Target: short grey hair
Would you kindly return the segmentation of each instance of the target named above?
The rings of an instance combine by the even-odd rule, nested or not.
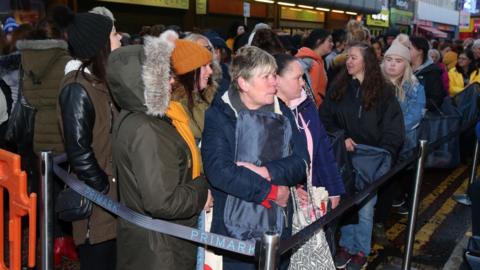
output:
[[[263,74],[276,73],[277,69],[277,65],[274,57],[267,52],[257,47],[253,46],[246,46],[239,49],[230,66],[230,73],[232,81],[232,88],[238,91],[241,90],[238,84],[237,80],[241,77],[246,80],[248,80],[252,77],[259,74]]]
[[[473,43],[472,47],[473,48],[471,49],[476,48],[480,47],[480,39],[476,39]]]
[[[438,59],[441,59],[441,55],[439,51],[436,49],[430,49],[428,52],[429,55],[432,53],[436,55]]]
[[[195,42],[202,39],[206,41],[210,48],[211,49],[209,49],[212,54],[214,54],[214,47],[210,41],[206,36],[196,33],[191,33],[184,37],[186,38],[183,39]]]

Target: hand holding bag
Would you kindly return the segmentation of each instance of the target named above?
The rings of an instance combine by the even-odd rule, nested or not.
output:
[[[65,185],[65,189],[59,192],[56,199],[55,204],[55,212],[58,216],[58,218],[62,220],[67,222],[71,222],[85,219],[91,216],[92,211],[93,207],[93,203],[89,200],[75,191],[69,187]]]
[[[58,194],[55,205],[55,211],[60,219],[67,222],[71,222],[88,218],[92,214],[93,203],[89,200],[79,194],[71,188],[67,187],[62,191]]]
[[[266,162],[272,161],[286,157],[291,153],[290,141],[292,134],[290,123],[286,117],[272,112],[254,111],[241,111],[238,116],[236,127],[236,156],[235,161],[249,162],[261,167]],[[227,197],[224,212],[224,222],[228,235],[234,238],[242,240],[257,239],[261,239],[264,233],[268,231],[275,232],[281,234],[284,228],[285,216],[284,209],[274,203],[271,203],[272,207],[268,209],[259,204],[242,200],[229,194]]]
[[[390,153],[385,149],[368,145],[360,144],[356,144],[355,151],[350,153],[351,159],[355,174],[354,178],[355,180],[355,186],[359,192],[372,184],[378,180],[390,170],[392,166],[392,159]]]
[[[326,270],[335,269],[332,257],[324,231],[320,230],[312,237],[307,241],[301,244],[293,250],[293,254],[290,261],[289,270]],[[297,233],[327,213],[328,212],[323,209],[326,204],[328,205],[328,193],[324,188],[318,187],[313,187],[311,183],[311,178],[310,175],[307,181],[308,203],[306,207],[302,209],[298,197],[296,189],[292,186],[291,191],[294,208],[293,220],[292,225],[293,233]],[[316,214],[320,212],[320,216]]]

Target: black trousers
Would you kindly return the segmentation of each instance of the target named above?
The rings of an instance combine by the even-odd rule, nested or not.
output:
[[[86,243],[78,246],[78,250],[80,259],[80,270],[115,270],[116,266],[116,240],[111,240],[96,244],[92,245],[87,240]]]
[[[480,185],[480,181],[478,178],[477,180],[473,182],[469,189],[469,196],[471,200],[472,204],[471,206],[472,222],[472,231],[473,235],[480,236]]]
[[[375,214],[375,222],[385,224],[389,217],[392,206],[394,198],[404,197],[406,203],[409,203],[413,182],[414,176],[414,171],[410,169],[406,169],[401,171],[390,179],[387,183],[380,188],[378,194],[378,201],[376,205]]]

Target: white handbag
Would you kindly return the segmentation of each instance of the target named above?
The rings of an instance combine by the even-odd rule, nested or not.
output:
[[[331,253],[323,230],[320,230],[312,237],[308,241],[301,244],[297,247],[293,249],[293,254],[291,258],[289,269],[292,270],[331,270],[336,269],[334,265]],[[311,181],[307,181],[308,204],[304,207],[301,207],[296,189],[292,186],[291,191],[294,209],[292,228],[294,234],[301,230],[322,216],[325,215],[328,209],[328,193],[324,188],[314,187],[311,185]]]

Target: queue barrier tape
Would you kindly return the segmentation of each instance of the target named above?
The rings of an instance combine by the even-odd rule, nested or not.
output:
[[[247,256],[255,256],[256,246],[256,241],[243,241],[221,235],[208,232],[158,219],[154,219],[134,211],[123,205],[113,200],[101,193],[90,187],[60,167],[59,164],[67,161],[66,153],[54,158],[53,163],[53,172],[71,188],[80,194],[106,210],[120,217],[129,222],[147,229],[176,237],[201,244],[210,246]]]
[[[257,250],[255,241],[244,241],[220,235],[157,219],[152,218],[136,212],[117,202],[112,200],[103,194],[91,188],[60,167],[59,164],[67,161],[66,153],[54,158],[53,167],[54,173],[70,187],[83,196],[112,213],[132,223],[147,229],[166,234],[201,244],[248,256],[255,256]],[[418,151],[414,151],[412,155],[398,164],[382,177],[361,192],[342,202],[338,207],[289,238],[281,241],[280,244],[279,253],[283,254],[287,252],[310,238],[327,224],[340,216],[352,207],[359,204],[367,197],[373,194],[382,185],[398,172],[408,166],[418,158]],[[431,153],[434,149],[447,142],[452,138],[469,129],[474,124],[470,124],[465,128],[451,133],[441,138],[435,142],[430,143],[427,152]]]
[[[53,167],[54,173],[70,187],[77,192],[108,211],[128,221],[144,228],[201,244],[248,256],[255,256],[259,248],[256,242],[252,241],[243,241],[228,237],[157,219],[138,213],[115,201],[88,186],[66,171],[61,168],[59,164],[67,161],[66,153],[55,157]],[[298,245],[307,241],[328,223],[342,215],[353,206],[361,203],[366,198],[373,195],[377,190],[381,186],[393,176],[417,160],[419,155],[418,151],[413,151],[411,156],[407,158],[398,164],[378,180],[366,188],[361,192],[342,202],[338,207],[289,238],[281,241],[279,249],[279,254],[284,254]],[[473,119],[465,128],[457,130],[433,142],[428,145],[427,155],[440,146],[467,130],[476,124],[477,119]]]
[[[4,218],[5,211],[4,200],[4,192],[7,191],[9,196],[9,205],[8,209],[9,214],[8,225],[9,253],[9,259],[8,266],[5,261],[4,254],[5,249],[4,242],[4,224],[3,219],[0,223],[0,270],[20,270],[22,262],[21,246],[22,242],[22,217],[28,216],[28,267],[34,267],[36,260],[36,218],[37,196],[35,193],[27,194],[27,176],[25,172],[21,170],[20,156],[2,149],[0,149],[0,217]]]
[[[399,163],[383,176],[366,188],[360,193],[356,194],[342,202],[339,206],[319,219],[309,225],[289,238],[285,239],[280,242],[279,253],[284,254],[298,245],[307,241],[328,223],[339,217],[352,207],[361,203],[368,197],[373,195],[378,189],[381,186],[396,174],[417,160],[419,155],[418,150],[412,152],[411,156]],[[470,129],[477,123],[477,119],[474,119],[463,128],[446,135],[434,142],[428,144],[426,155],[430,154],[437,148],[449,141],[453,138]]]

